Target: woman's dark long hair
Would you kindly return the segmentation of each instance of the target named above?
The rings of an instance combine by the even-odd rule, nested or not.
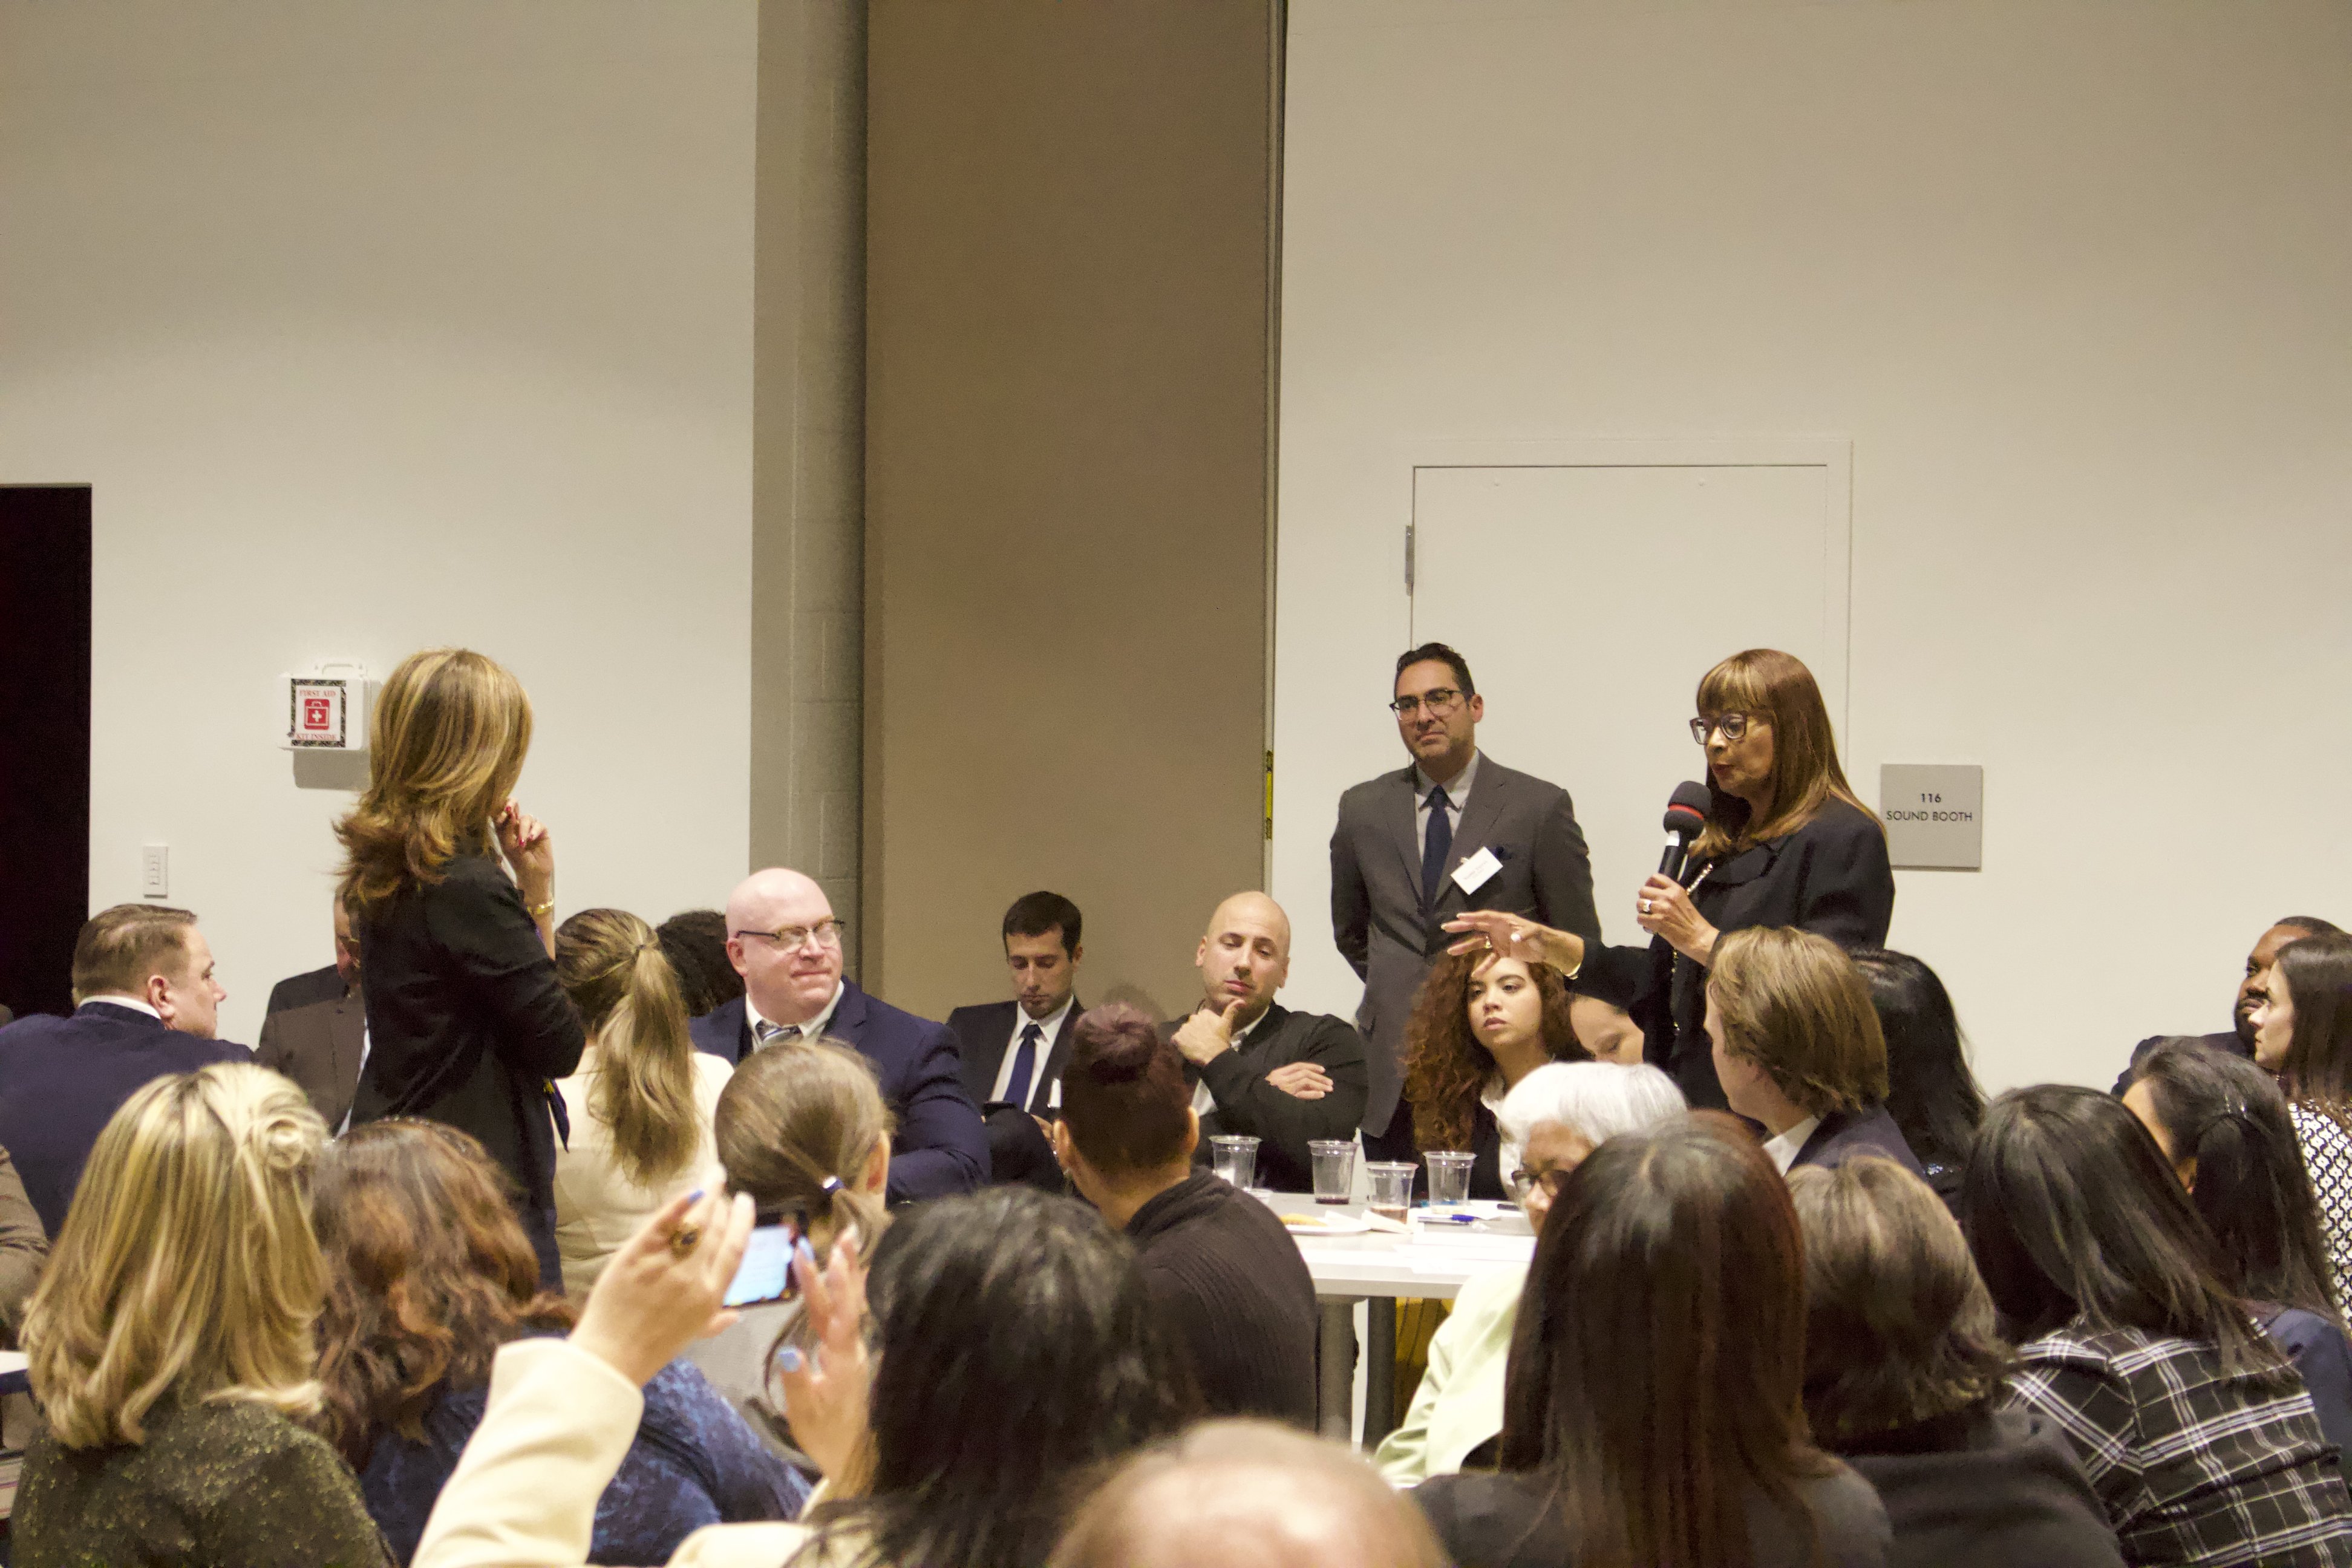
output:
[[[1759,1491],[1792,1520],[1811,1526],[1796,1483],[1830,1473],[1832,1464],[1810,1441],[1801,1404],[1807,1309],[1801,1240],[1786,1184],[1744,1128],[1728,1117],[1703,1111],[1669,1126],[1609,1139],[1567,1177],[1541,1233],[1519,1310],[1507,1368],[1502,1467],[1541,1474],[1586,1563],[1745,1568],[1755,1561],[1745,1507]]]
[[[1494,959],[1491,952],[1478,952],[1441,958],[1431,969],[1417,994],[1407,1024],[1403,1068],[1404,1094],[1412,1110],[1415,1142],[1423,1150],[1469,1150],[1482,1091],[1497,1070],[1496,1058],[1472,1030],[1468,1016],[1468,990],[1475,972]],[[1570,1015],[1571,992],[1559,971],[1547,964],[1528,961],[1525,966],[1537,987],[1541,1004],[1540,1033],[1549,1057],[1558,1060],[1590,1060],[1591,1055],[1576,1038]]]
[[[1962,1187],[1962,1220],[1971,1250],[2011,1339],[2020,1344],[2073,1325],[2093,1332],[2128,1330],[2211,1343],[2232,1373],[2284,1365],[2224,1280],[2214,1244],[2150,1133],[2117,1099],[2088,1088],[2052,1084],[2009,1091],[1991,1103],[1971,1151]]]
[[[919,1205],[892,1227],[877,1252],[867,1290],[877,1355],[869,1405],[870,1463],[863,1495],[820,1507],[811,1517],[827,1534],[845,1524],[862,1538],[859,1562],[872,1564],[954,1564],[958,1568],[1033,1568],[1046,1559],[1099,1467],[1181,1429],[1198,1411],[1192,1374],[1163,1331],[1127,1242],[1082,1205],[1024,1186],[1007,1186]]]
[[[1913,955],[1875,948],[1860,948],[1850,954],[1867,982],[1887,1049],[1889,1087],[1885,1106],[1933,1183],[1938,1183],[1937,1166],[1948,1172],[1954,1185],[1984,1113],[1984,1095],[1969,1067],[1956,1013],[1945,986],[1931,968]]]
[[[2281,1079],[2292,1100],[2324,1110],[2339,1122],[2352,1129],[2352,935],[2338,933],[2301,937],[2280,947],[2273,970],[2273,985],[2284,983],[2293,1009],[2291,1038],[2281,1068]]]
[[[2243,1299],[2312,1311],[2340,1323],[2339,1304],[2333,1297],[2317,1202],[2284,1097],[2270,1076],[2251,1061],[2210,1048],[2195,1039],[2179,1039],[2159,1046],[2135,1070],[2132,1085],[2145,1087],[2175,1163],[2194,1159],[2189,1199],[2215,1240],[2224,1283]]]
[[[539,1294],[539,1264],[516,1215],[511,1181],[470,1135],[440,1123],[395,1118],[361,1126],[326,1147],[313,1180],[312,1216],[330,1280],[320,1324],[318,1374],[325,1391],[324,1432],[355,1469],[364,1468],[375,1441],[386,1428],[424,1442],[423,1418],[440,1391],[483,1386],[499,1346],[530,1330],[568,1330],[574,1315],[562,1298]]]

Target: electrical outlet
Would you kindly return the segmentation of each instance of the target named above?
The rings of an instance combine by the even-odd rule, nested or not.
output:
[[[142,846],[142,893],[144,898],[158,899],[168,897],[168,846],[157,844]]]

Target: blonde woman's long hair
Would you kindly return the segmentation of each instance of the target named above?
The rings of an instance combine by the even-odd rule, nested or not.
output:
[[[1696,860],[1707,861],[1796,831],[1811,822],[1831,798],[1843,800],[1876,822],[1877,818],[1853,791],[1839,762],[1832,725],[1822,693],[1808,668],[1794,657],[1775,649],[1743,650],[1720,661],[1703,677],[1696,692],[1696,707],[1701,717],[1738,711],[1763,718],[1771,727],[1774,748],[1771,813],[1763,822],[1753,822],[1748,803],[1719,790],[1715,792],[1711,812],[1690,852]]]
[[[143,1419],[158,1400],[248,1400],[301,1417],[321,1407],[311,1333],[325,1292],[325,1268],[307,1210],[309,1179],[327,1133],[321,1121],[292,1082],[260,1067],[237,1062],[154,1079],[115,1113],[97,1140],[21,1331],[34,1391],[58,1441],[74,1449],[143,1442]]]
[[[440,880],[446,862],[460,850],[488,848],[495,816],[514,790],[530,744],[533,721],[529,700],[513,674],[484,655],[467,649],[436,648],[412,654],[394,669],[377,700],[371,727],[370,784],[355,806],[334,828],[347,856],[338,890],[362,926],[387,900],[402,891]]]
[[[591,1116],[610,1129],[621,1168],[635,1184],[651,1188],[686,1170],[701,1141],[691,1045],[678,977],[648,923],[628,911],[602,907],[575,913],[557,930],[554,957],[559,978],[595,1046],[595,1079],[587,1102]]]
[[[894,1129],[870,1062],[853,1048],[832,1040],[781,1043],[763,1047],[744,1059],[719,1097],[715,1118],[716,1150],[733,1189],[750,1194],[761,1210],[807,1209],[815,1247],[826,1249],[845,1226],[857,1231],[860,1252],[869,1257],[888,1221],[880,1198],[854,1189],[874,1155]]]

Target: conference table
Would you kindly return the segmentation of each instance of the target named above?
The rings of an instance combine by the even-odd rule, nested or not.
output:
[[[1324,1435],[1347,1442],[1354,1439],[1355,1309],[1368,1303],[1364,1345],[1365,1395],[1361,1443],[1370,1449],[1394,1427],[1399,1415],[1394,1404],[1395,1314],[1391,1303],[1401,1299],[1453,1299],[1466,1280],[1507,1265],[1525,1266],[1532,1257],[1535,1240],[1516,1205],[1479,1202],[1435,1217],[1423,1208],[1402,1233],[1368,1214],[1363,1205],[1321,1205],[1308,1194],[1259,1192],[1258,1195],[1286,1219],[1314,1279],[1322,1311],[1318,1375],[1320,1427]]]

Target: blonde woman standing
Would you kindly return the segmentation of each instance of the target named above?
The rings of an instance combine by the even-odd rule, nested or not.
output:
[[[324,1296],[325,1270],[306,1209],[306,1189],[326,1131],[300,1091],[281,1077],[248,1064],[223,1064],[153,1080],[127,1100],[99,1137],[23,1329],[32,1384],[48,1424],[28,1452],[11,1523],[17,1568],[70,1568],[132,1563],[189,1568],[385,1564],[388,1556],[349,1470],[325,1441],[297,1424],[320,1411],[311,1330]]]
[[[646,1216],[677,1194],[691,1189],[712,1161],[712,1122],[719,1099],[733,1070],[725,1059],[692,1049],[679,981],[652,927],[635,915],[614,909],[593,909],[572,915],[556,931],[556,970],[590,1037],[575,1073],[556,1084],[568,1114],[570,1140],[557,1154],[554,1184],[557,1239],[566,1292],[583,1295],[612,1256]]]
[[[480,653],[445,647],[410,655],[387,679],[373,717],[370,786],[336,830],[347,854],[340,894],[352,911],[366,957],[368,1047],[351,1117],[354,1125],[401,1114],[443,1122],[472,1134],[516,1182],[544,1286],[561,1288],[552,1188],[562,1103],[551,1082],[575,1072],[586,1037],[553,966],[553,856],[549,834],[511,800],[530,745],[532,711],[515,676]]]

